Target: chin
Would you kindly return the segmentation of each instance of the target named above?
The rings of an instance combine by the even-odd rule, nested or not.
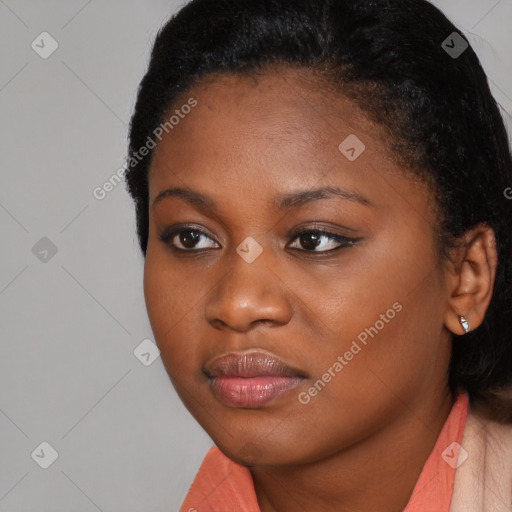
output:
[[[230,459],[239,464],[248,467],[259,467],[270,466],[275,467],[299,464],[302,462],[294,458],[298,455],[294,450],[293,447],[280,443],[280,449],[273,446],[263,439],[260,443],[252,441],[241,442],[238,448],[233,446],[232,439],[228,446],[216,442],[217,447]]]

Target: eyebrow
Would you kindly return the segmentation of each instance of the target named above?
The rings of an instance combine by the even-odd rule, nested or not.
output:
[[[270,204],[275,210],[280,211],[296,208],[313,201],[325,199],[339,198],[361,204],[367,206],[372,206],[369,200],[356,192],[344,190],[338,187],[333,187],[329,186],[316,189],[295,191],[277,196]],[[178,187],[174,187],[160,191],[153,202],[152,206],[154,207],[165,198],[177,197],[182,199],[201,210],[213,210],[217,209],[217,203],[209,196],[200,192],[191,189]]]

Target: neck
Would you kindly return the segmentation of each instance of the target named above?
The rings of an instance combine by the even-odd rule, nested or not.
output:
[[[284,512],[302,510],[316,510],[344,512],[366,512],[373,509],[382,512],[396,512],[404,509],[409,501],[415,485],[452,408],[454,399],[448,389],[444,388],[427,398],[423,397],[414,404],[408,406],[404,404],[403,412],[391,422],[373,434],[321,460],[301,465],[281,467],[251,467],[250,471],[261,512]]]

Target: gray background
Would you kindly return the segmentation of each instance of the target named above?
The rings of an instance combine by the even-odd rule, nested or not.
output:
[[[178,400],[159,357],[146,367],[155,355],[135,356],[134,352],[144,339],[153,339],[143,300],[142,280],[143,260],[137,246],[133,208],[122,182],[99,201],[92,194],[125,163],[127,130],[137,87],[146,67],[151,44],[158,29],[182,3],[169,0],[76,0],[58,1],[0,0],[0,159],[0,234],[1,240],[0,297],[1,354],[0,359],[0,512],[177,511],[211,441]],[[434,2],[467,35],[481,59],[511,134],[512,130],[512,0],[438,0]],[[45,30],[58,42],[58,49],[45,60],[30,47],[33,40],[47,51],[51,43],[38,37]],[[48,442],[59,455],[46,470],[39,466],[51,461],[51,451],[42,442]]]

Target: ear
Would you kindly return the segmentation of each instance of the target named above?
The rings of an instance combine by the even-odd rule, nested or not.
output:
[[[445,325],[453,334],[461,335],[465,333],[460,321],[462,315],[469,324],[469,330],[474,330],[482,323],[493,293],[494,283],[498,261],[494,231],[487,224],[479,224],[462,235],[461,245],[457,247],[452,255],[448,281],[448,308],[445,315]]]

